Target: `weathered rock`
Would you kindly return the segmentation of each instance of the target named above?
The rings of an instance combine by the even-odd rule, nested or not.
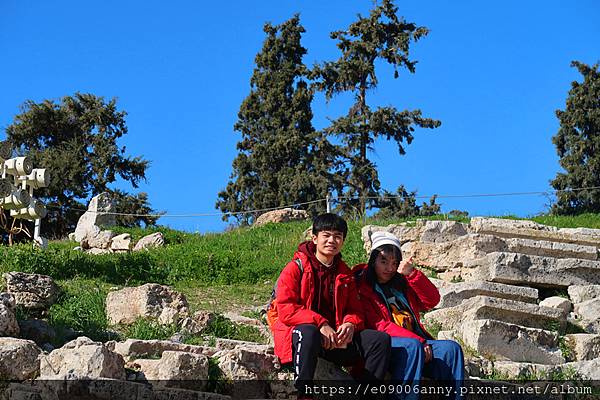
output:
[[[464,266],[477,269],[470,279],[481,280],[511,284],[528,284],[535,286],[564,289],[571,285],[584,285],[600,283],[600,261],[595,261],[569,258],[565,259],[525,255],[513,253],[494,252],[481,259],[470,262]]]
[[[574,305],[574,311],[577,317],[577,325],[581,326],[586,332],[591,333],[600,333],[600,298],[596,298],[594,299],[585,301]]]
[[[515,361],[524,361],[545,364],[558,364],[566,362],[558,347],[558,333],[539,329],[529,328],[494,320],[476,320],[464,322],[459,329],[459,333],[465,345],[474,349],[483,355],[491,355],[503,359]]]
[[[499,373],[503,375],[508,379],[521,379],[531,377],[538,377],[542,380],[544,376],[555,367],[553,365],[533,363],[529,362],[501,361],[496,361],[494,364],[494,369]]]
[[[100,230],[98,227],[108,227],[116,225],[116,216],[108,213],[114,212],[112,201],[109,193],[102,193],[94,197],[93,197],[88,206],[88,210],[79,218],[75,232],[75,240],[79,242],[91,232],[93,233]]]
[[[127,252],[131,250],[131,246],[132,240],[130,233],[124,233],[113,237],[110,244],[110,249],[116,252]]]
[[[292,221],[303,220],[307,220],[309,217],[308,213],[304,210],[297,210],[289,208],[284,208],[286,209],[275,210],[261,214],[256,220],[253,225],[260,226],[269,223],[280,223]]]
[[[561,229],[536,223],[532,221],[475,217],[470,220],[469,229],[472,233],[489,234],[502,237],[507,237],[526,238],[540,240],[549,240],[559,242],[572,243],[595,246],[600,246],[600,230],[596,229],[582,228],[563,228]]]
[[[20,337],[30,340],[34,341],[37,345],[41,346],[46,343],[53,341],[56,336],[56,332],[47,322],[43,320],[34,319],[32,320],[27,320],[17,321],[20,329]]]
[[[539,303],[540,306],[553,308],[561,310],[566,314],[570,312],[572,308],[572,304],[569,300],[562,297],[557,296],[553,296],[545,299]]]
[[[156,318],[162,323],[168,324],[177,322],[180,317],[184,317],[188,311],[188,304],[184,295],[174,291],[166,286],[150,283],[136,287],[127,287],[123,289],[109,293],[106,300],[106,309],[107,317],[111,324],[130,324],[139,318]]]
[[[575,371],[578,375],[584,379],[592,380],[597,382],[600,378],[600,358],[596,358],[592,360],[587,360],[567,363],[562,366],[563,371]]]
[[[51,277],[45,275],[22,273],[24,272],[9,272],[3,274],[7,287],[7,291],[14,295],[16,304],[28,309],[37,310],[43,310],[49,308],[57,299],[60,290]]]
[[[200,392],[195,390],[191,390],[179,388],[167,387],[161,387],[159,388],[154,388],[152,395],[152,400],[231,400],[232,397],[220,394],[209,392]],[[246,382],[244,385],[233,385],[236,386],[247,386]],[[234,398],[246,398],[244,397],[233,397]]]
[[[440,243],[441,242],[451,242],[467,234],[467,225],[454,221],[418,221],[417,228],[421,231],[419,239],[420,242]]]
[[[180,325],[182,332],[188,333],[194,335],[200,334],[210,327],[210,325],[214,322],[216,318],[216,314],[208,311],[196,311],[191,317],[187,317],[182,320]]]
[[[66,377],[95,379],[100,378],[125,379],[124,361],[122,356],[110,350],[103,344],[99,342],[94,342],[90,339],[86,337],[80,337],[67,343],[62,347],[53,351],[48,355],[41,358],[40,365],[40,376],[47,379],[62,379]]]
[[[124,359],[129,361],[135,359],[155,357],[160,357],[166,351],[175,351],[203,355],[211,358],[218,350],[212,347],[183,344],[164,340],[150,340],[128,339],[123,342],[107,342],[106,346],[112,351],[121,355]]]
[[[600,357],[600,335],[596,334],[570,334],[565,336],[567,346],[573,350],[575,358],[575,360],[579,361],[595,359]]]
[[[280,367],[278,358],[275,355],[260,351],[256,351],[246,348],[238,347],[231,350],[224,350],[214,355],[218,360],[218,364],[221,370],[227,378],[234,380],[261,379],[266,379],[270,377],[272,373]]]
[[[14,296],[10,293],[0,293],[0,336],[18,336],[19,332],[19,326],[16,319],[15,314],[16,305]]]
[[[506,249],[506,245],[502,239],[490,235],[486,235],[468,234],[470,235],[458,236],[455,240],[434,242],[432,237],[430,242],[421,242],[417,241],[405,243],[402,247],[403,254],[408,254],[413,255],[417,264],[424,265],[440,271],[455,267],[459,267],[468,262],[479,259],[492,252],[502,251]]]
[[[218,351],[225,350],[230,350],[238,348],[242,348],[253,351],[259,353],[270,354],[274,354],[273,346],[261,344],[253,342],[221,338],[216,338],[215,346]]]
[[[445,308],[459,305],[462,301],[479,295],[500,298],[529,303],[535,303],[538,298],[538,290],[532,288],[481,281],[473,281],[469,282],[450,283],[440,289],[441,300],[436,308]]]
[[[581,303],[585,301],[594,299],[600,297],[600,285],[573,285],[568,287],[568,293],[570,298],[573,303]]]
[[[94,248],[99,249],[109,249],[111,245],[111,242],[114,236],[113,232],[109,230],[103,230],[95,234],[89,233],[81,240],[81,246],[85,249],[90,249]]]
[[[502,251],[532,255],[560,258],[576,258],[592,260],[598,260],[598,249],[594,246],[549,241],[545,240],[538,240],[523,238],[504,238],[506,245],[506,250],[497,250]]]
[[[502,321],[507,323],[525,326],[535,328],[547,329],[551,327],[557,329],[566,327],[566,315],[560,310],[512,300],[483,296],[478,296],[465,300],[457,306],[448,308],[435,310],[426,314],[423,319],[429,323],[438,321],[445,330],[454,330],[459,328],[461,324],[467,321],[490,319]]]
[[[494,364],[489,360],[488,360],[483,357],[479,356],[480,357],[468,358],[465,359],[465,375],[467,378],[472,377],[484,377],[488,376],[492,373]]]
[[[86,254],[95,255],[100,255],[111,254],[112,252],[113,251],[109,249],[91,248],[87,250],[86,249]]]
[[[39,373],[39,363],[38,358],[42,351],[33,341],[8,337],[0,337],[0,375],[3,380],[15,380],[34,379]]]
[[[154,233],[143,237],[134,245],[133,251],[148,250],[152,248],[161,247],[163,246],[165,242],[163,234],[160,232],[156,232]]]
[[[198,390],[204,390],[208,379],[208,370],[209,364],[208,357],[201,354],[197,354],[177,351],[164,351],[159,360],[154,360],[142,359],[134,361],[134,365],[140,366],[139,367],[148,381],[153,381],[153,386],[177,387]]]

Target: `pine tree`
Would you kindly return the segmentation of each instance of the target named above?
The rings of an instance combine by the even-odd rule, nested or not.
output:
[[[241,105],[234,129],[242,134],[242,140],[236,145],[239,152],[233,163],[233,172],[225,189],[219,193],[216,207],[225,213],[232,213],[240,224],[249,224],[259,213],[249,213],[244,211],[270,208],[313,201],[324,198],[333,181],[329,171],[336,162],[335,147],[329,143],[322,133],[315,130],[312,124],[311,102],[314,96],[306,80],[308,70],[301,60],[307,51],[301,44],[301,35],[305,31],[297,15],[280,25],[265,24],[264,29],[266,36],[262,49],[256,56],[256,66],[250,81],[251,91]],[[314,214],[324,209],[324,203],[314,203],[301,206]],[[222,218],[228,220],[229,214]]]
[[[571,66],[576,67],[583,77],[583,82],[573,81],[566,102],[565,110],[557,110],[556,114],[560,122],[560,127],[553,140],[560,158],[559,163],[565,172],[559,172],[551,184],[558,191],[556,202],[552,207],[552,212],[556,214],[577,214],[587,212],[600,213],[600,189],[570,191],[570,189],[600,187],[600,78],[599,63],[591,66],[573,60]]]
[[[392,0],[383,0],[380,5],[376,5],[367,17],[358,16],[358,20],[350,25],[347,30],[332,32],[331,38],[338,41],[337,46],[342,54],[338,60],[324,63],[315,67],[312,75],[317,81],[315,86],[325,93],[327,100],[340,93],[349,92],[354,95],[355,102],[346,115],[334,121],[325,131],[330,135],[340,137],[344,147],[344,156],[349,169],[348,189],[345,194],[352,200],[345,202],[347,208],[355,208],[363,216],[368,204],[373,206],[380,187],[376,165],[367,157],[376,138],[380,137],[397,142],[400,155],[405,153],[405,145],[412,142],[415,127],[432,128],[440,126],[441,122],[433,119],[423,118],[420,110],[398,111],[394,106],[378,107],[374,110],[367,104],[367,93],[378,86],[375,64],[377,60],[382,60],[394,66],[394,77],[398,77],[398,68],[405,68],[414,74],[416,62],[409,59],[409,46],[427,34],[429,29],[405,21],[396,14],[398,10]]]
[[[137,187],[139,182],[145,179],[145,172],[149,162],[139,157],[131,157],[126,154],[125,148],[118,145],[117,140],[128,132],[125,120],[127,112],[118,110],[115,98],[107,102],[103,98],[92,94],[77,93],[72,96],[65,96],[58,102],[51,100],[45,100],[39,103],[27,100],[21,108],[21,112],[6,130],[7,138],[14,144],[17,154],[26,155],[31,159],[35,167],[48,169],[50,180],[49,186],[36,191],[36,196],[45,201],[48,207],[48,214],[42,227],[42,233],[48,237],[63,237],[74,229],[81,213],[80,209],[86,209],[85,199],[108,190],[108,185],[116,180],[117,176]],[[147,196],[136,199],[143,204],[142,210],[148,211]]]

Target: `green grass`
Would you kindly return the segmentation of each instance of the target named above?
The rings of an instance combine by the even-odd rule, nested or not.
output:
[[[155,319],[140,318],[130,325],[121,327],[122,337],[145,340],[151,340],[155,339],[160,340],[166,340],[172,337],[178,330],[177,324],[161,325]]]
[[[46,251],[33,249],[31,245],[0,246],[0,272],[19,271],[49,275],[55,279],[63,289],[60,299],[49,311],[48,320],[59,332],[58,342],[69,328],[83,332],[94,340],[103,340],[113,337],[107,322],[104,307],[106,295],[111,287],[133,286],[149,282],[169,285],[187,296],[192,311],[203,309],[220,313],[233,310],[242,313],[263,305],[269,300],[273,285],[283,267],[291,258],[299,243],[304,240],[303,233],[311,225],[309,221],[280,224],[269,224],[259,227],[245,227],[217,234],[213,233],[204,235],[182,232],[162,227],[143,229],[110,228],[116,233],[129,232],[135,240],[145,235],[158,231],[162,232],[167,243],[167,247],[134,253],[93,256],[71,250],[77,243],[65,241],[52,242]],[[360,233],[363,222],[348,221],[349,231],[342,253],[345,261],[351,266],[367,261]],[[558,227],[579,227],[600,228],[600,214],[588,214],[574,217],[539,216],[533,217],[534,221]],[[257,338],[255,332],[222,326],[218,334],[234,338]],[[168,332],[153,331],[152,325],[140,323],[131,334],[164,337]],[[387,225],[405,222],[412,224],[417,220],[366,220],[367,224]],[[442,220],[447,216],[441,215],[427,219]],[[453,220],[468,222],[468,218],[460,217]],[[502,218],[518,218],[510,215]]]

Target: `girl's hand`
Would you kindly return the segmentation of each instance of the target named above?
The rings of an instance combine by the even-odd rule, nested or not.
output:
[[[406,260],[402,260],[399,265],[397,271],[401,274],[405,276],[408,276],[414,269],[414,257],[412,256]]]

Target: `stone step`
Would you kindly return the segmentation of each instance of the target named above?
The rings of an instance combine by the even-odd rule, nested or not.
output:
[[[467,280],[482,280],[510,284],[565,289],[572,285],[581,285],[600,284],[600,261],[587,260],[570,258],[555,258],[503,252],[493,252],[482,258],[465,264],[466,269],[470,271],[464,275],[470,275]]]
[[[508,238],[522,238],[538,240],[546,240],[556,242],[570,243],[600,247],[600,229],[578,228],[557,228],[536,223],[532,221],[500,219],[498,218],[491,218],[475,217],[471,219],[469,226],[469,231],[473,233],[488,234]]]
[[[435,310],[424,315],[423,319],[429,323],[436,322],[441,324],[444,330],[456,330],[466,321],[489,319],[502,321],[509,323],[533,328],[562,330],[566,325],[566,314],[560,310],[523,302],[486,296],[478,296],[465,300],[457,306]]]
[[[111,341],[105,344],[109,349],[122,356],[126,361],[135,359],[162,356],[164,351],[177,351],[204,355],[210,357],[214,355],[218,350],[216,348],[205,346],[191,345],[174,342],[166,340],[152,340],[128,339],[123,342],[117,342]]]
[[[533,288],[482,281],[469,281],[471,282],[448,283],[440,289],[441,301],[435,308],[443,308],[452,307],[458,305],[467,299],[480,295],[506,299],[529,303],[536,303],[538,299],[538,290]]]
[[[506,250],[498,250],[514,253],[518,253],[530,255],[550,257],[561,258],[575,258],[591,260],[599,260],[597,246],[541,240],[525,238],[505,238]]]
[[[524,361],[545,364],[560,364],[566,362],[558,347],[558,333],[545,330],[525,327],[495,320],[475,320],[465,322],[459,326],[458,332],[464,345],[476,350],[479,354],[514,361]]]

